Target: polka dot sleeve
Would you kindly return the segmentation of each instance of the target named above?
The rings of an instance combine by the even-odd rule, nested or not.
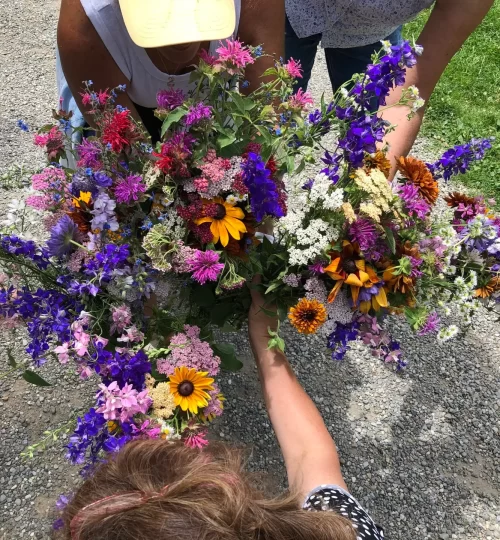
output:
[[[308,511],[334,511],[350,520],[357,533],[357,540],[384,540],[384,535],[383,530],[377,526],[368,514],[354,498],[346,491],[338,486],[330,485],[323,485],[317,487],[309,494],[304,503],[303,508]]]

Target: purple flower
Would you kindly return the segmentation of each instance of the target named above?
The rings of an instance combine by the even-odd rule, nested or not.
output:
[[[43,247],[40,247],[31,240],[27,241],[20,238],[14,235],[2,236],[0,240],[0,249],[4,250],[7,253],[18,256],[22,256],[34,262],[37,267],[43,270],[47,268],[50,264],[49,257],[51,256],[47,249]]]
[[[208,281],[216,281],[220,273],[224,268],[224,264],[219,262],[220,257],[218,253],[210,250],[204,251],[197,250],[193,257],[186,261],[194,279],[203,285]]]
[[[364,218],[359,218],[349,226],[348,236],[351,242],[357,242],[362,252],[366,251],[373,247],[379,237],[374,223],[368,219]]]
[[[308,270],[314,275],[319,275],[324,273],[324,270],[325,262],[321,261],[317,261],[313,264],[308,266]]]
[[[102,172],[97,172],[93,175],[96,185],[103,188],[111,186],[113,182],[111,178],[104,173]]]
[[[358,335],[359,326],[358,322],[355,320],[347,324],[337,323],[334,331],[327,337],[327,347],[332,350],[332,359],[339,361],[343,359],[350,348],[348,343],[357,339]]]
[[[79,170],[73,174],[72,181],[69,187],[71,194],[76,197],[80,197],[80,192],[90,192],[94,197],[98,192],[98,188],[95,180],[93,174],[87,174],[83,171]]]
[[[78,166],[85,168],[89,167],[93,169],[99,168],[101,165],[102,150],[98,142],[84,138],[77,148],[77,152],[79,157]]]
[[[64,215],[52,229],[50,238],[47,242],[47,249],[50,255],[59,257],[69,253],[75,247],[73,243],[78,233],[78,228],[68,215]]]
[[[94,277],[99,277],[100,281],[109,281],[116,271],[122,269],[127,266],[126,262],[130,254],[128,243],[120,246],[113,244],[106,244],[95,256],[95,258],[87,262],[84,266],[84,274]]]
[[[271,172],[266,168],[261,156],[250,151],[246,160],[242,165],[244,183],[249,190],[251,209],[257,221],[261,222],[266,215],[273,217],[282,217],[284,214],[279,202],[279,196],[275,182],[271,178]]]
[[[330,130],[331,126],[330,121],[323,115],[319,109],[317,109],[308,115],[308,119],[310,124],[318,128],[319,134],[323,135],[327,134]]]
[[[403,185],[396,185],[395,191],[404,203],[410,217],[415,216],[420,219],[425,219],[430,211],[430,207],[422,197],[420,196],[418,188],[413,184],[408,183]]]
[[[324,169],[320,171],[329,177],[333,184],[337,183],[340,177],[338,173],[340,166],[343,157],[341,153],[337,153],[331,154],[326,150],[324,156],[320,159],[328,166]]]
[[[203,120],[211,118],[212,112],[212,107],[204,104],[203,102],[200,102],[195,105],[190,107],[187,114],[185,118],[185,125],[190,126],[197,124]]]
[[[444,153],[441,158],[432,164],[427,164],[428,168],[436,179],[443,177],[445,180],[449,180],[453,175],[464,174],[471,166],[474,162],[483,159],[486,151],[492,147],[491,143],[493,139],[472,139],[469,143],[462,145],[458,145]]]
[[[171,88],[171,89],[160,90],[157,94],[157,101],[159,109],[172,110],[180,106],[184,103],[185,96],[182,90],[175,89]]]
[[[132,174],[121,180],[117,184],[115,188],[115,196],[118,203],[122,203],[129,204],[138,200],[141,193],[145,193],[146,187],[141,176]]]
[[[421,327],[417,335],[422,336],[432,333],[437,332],[439,328],[440,323],[440,319],[438,314],[434,311],[428,315],[426,321]]]
[[[376,146],[378,142],[382,142],[385,134],[386,122],[382,119],[375,115],[367,115],[359,118],[352,118],[349,123],[346,133],[339,141],[339,147],[343,150],[347,160],[353,168],[358,168],[362,167],[365,153],[375,153],[377,149]]]

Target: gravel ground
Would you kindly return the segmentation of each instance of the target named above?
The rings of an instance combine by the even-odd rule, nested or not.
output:
[[[491,315],[481,311],[472,330],[452,342],[438,347],[433,339],[414,339],[404,326],[394,326],[394,333],[401,341],[410,363],[404,373],[396,374],[371,357],[361,345],[355,346],[343,363],[333,363],[324,352],[323,344],[315,338],[294,337],[287,340],[289,357],[305,387],[316,402],[339,448],[346,480],[352,491],[386,530],[386,538],[396,540],[433,539],[500,540],[500,451],[498,442],[500,326]],[[0,539],[50,538],[51,509],[59,493],[70,491],[78,482],[78,472],[65,461],[59,442],[28,462],[18,456],[25,446],[40,440],[45,429],[63,426],[71,415],[83,411],[91,401],[94,385],[85,385],[55,364],[42,367],[42,375],[55,385],[51,388],[36,388],[15,377],[0,381]],[[27,137],[15,130],[15,122],[20,116],[33,125],[46,122],[55,103],[54,52],[57,1],[12,0],[0,4],[0,53],[4,60],[0,66],[0,173],[14,161],[35,169],[42,161]],[[265,473],[266,482],[273,491],[285,483],[283,463],[262,402],[255,372],[245,334],[225,337],[236,345],[246,364],[240,373],[223,376],[222,386],[228,398],[226,413],[214,427],[214,436],[251,447],[250,468]],[[23,357],[23,333],[1,335],[0,373],[8,369],[6,352],[9,348],[17,359]],[[313,93],[330,92],[323,57],[316,64]],[[2,192],[0,198],[0,216],[4,211],[7,200],[22,193]],[[426,141],[419,141],[413,153],[426,158]]]

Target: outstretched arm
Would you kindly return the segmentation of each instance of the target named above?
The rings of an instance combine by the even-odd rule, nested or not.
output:
[[[249,316],[249,331],[250,341],[257,365],[263,393],[269,416],[282,451],[287,471],[288,479],[291,490],[297,492],[305,497],[309,491],[321,484],[334,484],[346,488],[341,471],[335,444],[318,410],[298,381],[285,356],[277,350],[267,350],[268,328],[276,328],[276,319],[267,316],[261,309],[264,304],[262,297],[253,291],[253,302]]]
[[[431,15],[417,41],[424,49],[423,55],[419,58],[416,66],[407,72],[405,88],[414,85],[419,89],[421,97],[427,102],[447,65],[469,36],[481,22],[491,7],[494,0],[437,0]],[[383,118],[398,126],[396,130],[386,137],[391,146],[389,154],[393,165],[392,175],[395,173],[395,162],[398,157],[409,152],[419,132],[424,114],[426,108],[422,108],[412,120],[408,121],[406,117],[408,113],[408,107],[395,107],[383,112]],[[391,105],[399,101],[402,89],[398,88],[388,97],[387,104]]]

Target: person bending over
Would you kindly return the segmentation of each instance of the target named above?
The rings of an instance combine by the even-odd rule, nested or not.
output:
[[[213,443],[202,450],[188,449],[183,444],[157,440],[138,440],[126,444],[120,452],[98,468],[93,477],[85,481],[65,510],[63,536],[69,540],[382,540],[383,532],[350,494],[343,479],[336,447],[317,409],[296,378],[290,365],[282,353],[267,349],[268,329],[276,324],[276,320],[267,316],[260,308],[264,303],[256,292],[249,316],[249,334],[270,419],[282,450],[289,483],[289,494],[276,498],[270,498],[255,489],[244,470],[240,452],[222,443]]]
[[[228,38],[240,38],[246,45],[255,46],[262,45],[267,54],[280,58],[284,51],[284,0],[62,0],[57,33],[58,56],[57,61],[57,79],[62,110],[73,112],[72,125],[77,128],[84,125],[84,111],[81,96],[83,81],[91,80],[96,91],[126,85],[126,93],[119,96],[117,103],[130,109],[135,118],[142,121],[155,142],[158,138],[161,122],[152,115],[157,105],[157,92],[167,88],[182,90],[186,93],[191,89],[190,72],[204,50],[214,56],[221,40]],[[245,75],[249,83],[248,92],[258,87],[260,75],[275,63],[272,58],[265,56],[248,66]],[[92,118],[87,116],[86,121],[91,124]]]

